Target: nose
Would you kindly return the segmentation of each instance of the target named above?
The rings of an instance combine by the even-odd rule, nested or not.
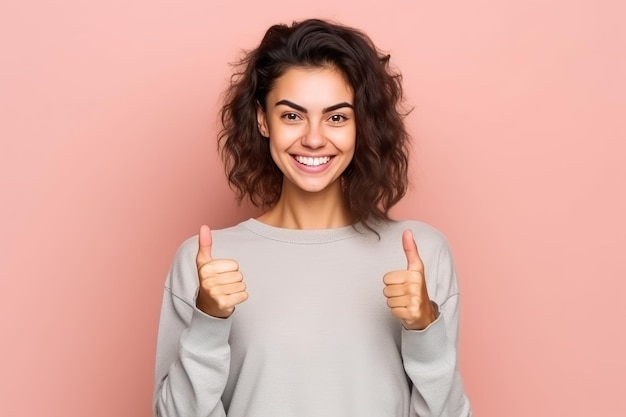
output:
[[[313,149],[317,149],[322,147],[325,145],[326,141],[323,131],[320,126],[314,123],[310,123],[306,132],[305,131],[301,141],[303,146]]]

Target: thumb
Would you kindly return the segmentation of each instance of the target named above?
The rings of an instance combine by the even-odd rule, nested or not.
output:
[[[197,264],[198,268],[208,262],[212,260],[212,236],[210,228],[203,224],[200,228],[198,240],[199,240],[199,247],[196,259]]]
[[[402,243],[404,251],[406,256],[407,262],[407,269],[416,271],[422,269],[422,262],[419,256],[417,246],[413,236],[412,231],[408,230],[404,230],[402,237]]]

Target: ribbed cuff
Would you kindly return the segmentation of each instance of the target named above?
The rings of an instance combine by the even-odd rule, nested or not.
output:
[[[417,362],[430,362],[442,360],[449,354],[449,345],[450,341],[448,337],[443,315],[440,314],[439,317],[424,330],[408,330],[403,328],[402,333],[402,352],[403,356]]]

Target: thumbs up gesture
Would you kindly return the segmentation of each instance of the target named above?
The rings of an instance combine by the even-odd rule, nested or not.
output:
[[[209,226],[204,225],[200,227],[199,238],[199,247],[196,259],[199,281],[199,291],[196,303],[198,309],[211,316],[219,318],[227,318],[233,313],[235,306],[247,300],[248,296],[242,274],[236,261],[229,259],[212,259],[212,235]]]
[[[435,311],[428,296],[422,260],[419,256],[417,246],[410,230],[405,230],[402,236],[402,243],[407,261],[407,269],[388,272],[383,279],[385,286],[383,293],[387,299],[387,304],[391,309],[392,314],[402,321],[404,327],[409,330],[423,330],[435,320]]]

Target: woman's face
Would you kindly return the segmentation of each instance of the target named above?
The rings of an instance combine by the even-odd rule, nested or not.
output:
[[[288,70],[278,79],[266,99],[266,110],[258,109],[257,117],[261,134],[269,139],[271,156],[284,175],[285,185],[294,185],[303,191],[312,192],[320,192],[332,186],[340,189],[339,178],[351,161],[355,153],[356,129],[353,105],[353,91],[340,72],[330,67],[321,68],[293,68]]]

